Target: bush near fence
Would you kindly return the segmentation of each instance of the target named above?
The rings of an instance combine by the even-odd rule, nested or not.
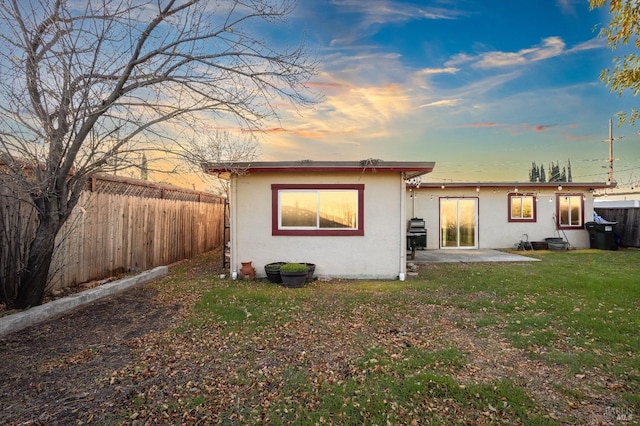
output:
[[[608,221],[613,222],[617,222],[616,230],[620,235],[621,245],[625,247],[640,247],[640,208],[595,208],[596,213]]]
[[[124,272],[146,270],[157,266],[170,264],[222,246],[224,203],[224,198],[213,194],[131,179],[101,175],[90,180],[71,216],[58,234],[49,280],[48,290],[71,287],[80,283],[101,279]],[[0,193],[0,205],[4,206],[0,228],[0,242],[5,243],[16,239],[27,240],[35,228],[35,211],[27,202],[5,190]],[[5,248],[0,250],[0,280],[6,282],[17,274],[15,254]]]

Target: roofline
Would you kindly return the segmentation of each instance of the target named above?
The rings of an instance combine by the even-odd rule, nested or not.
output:
[[[308,172],[319,173],[324,172],[334,173],[338,172],[343,173],[385,172],[404,173],[407,180],[432,172],[436,162],[400,161],[387,161],[370,159],[359,161],[314,161],[310,160],[294,161],[252,162],[222,163],[205,163],[201,165],[205,173],[216,175],[226,180],[232,175],[239,175],[251,173],[293,173]]]
[[[478,182],[474,183],[468,182],[421,182],[417,188],[442,188],[440,189],[453,188],[511,188],[520,190],[528,188],[556,188],[560,187],[565,188],[585,188],[594,189],[615,188],[617,183],[597,182],[510,182]],[[416,185],[411,185],[412,188],[416,188]]]

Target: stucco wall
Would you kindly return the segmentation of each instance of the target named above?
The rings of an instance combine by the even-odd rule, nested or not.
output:
[[[404,195],[404,184],[399,173],[309,173],[304,175],[291,173],[259,173],[232,178],[231,200],[232,212],[232,225],[235,229],[235,236],[232,240],[231,270],[236,272],[241,266],[241,262],[251,261],[259,278],[265,276],[264,265],[276,261],[308,262],[316,264],[315,275],[348,278],[377,278],[394,279],[405,271],[405,250],[401,242],[404,237],[401,220],[405,214],[401,207]],[[365,231],[363,236],[272,236],[271,184],[364,184],[364,215]]]
[[[514,244],[526,238],[524,234],[528,235],[529,241],[542,241],[548,237],[564,237],[574,248],[589,248],[589,235],[585,229],[557,231],[554,217],[556,213],[556,193],[548,188],[541,189],[538,197],[537,208],[537,221],[533,223],[517,223],[508,221],[508,200],[507,195],[514,189],[501,188],[496,190],[481,188],[479,192],[472,188],[464,188],[460,189],[452,188],[419,188],[406,193],[406,219],[413,217],[419,217],[425,219],[427,230],[427,249],[440,249],[439,216],[439,198],[444,197],[469,197],[478,198],[478,248],[514,248]],[[588,191],[584,191],[584,222],[593,221],[593,195]],[[579,193],[583,191],[571,188],[566,193]]]

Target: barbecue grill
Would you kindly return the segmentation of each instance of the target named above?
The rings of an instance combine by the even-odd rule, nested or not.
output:
[[[422,218],[411,218],[408,223],[407,232],[407,249],[426,249],[426,243],[427,233],[426,229],[425,222]]]

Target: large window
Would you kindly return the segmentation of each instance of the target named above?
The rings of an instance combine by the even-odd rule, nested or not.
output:
[[[510,193],[508,196],[508,207],[509,211],[508,222],[536,222],[536,200],[534,194],[526,194]]]
[[[568,228],[582,228],[584,223],[584,209],[583,194],[557,194],[557,224],[559,229]]]
[[[326,185],[300,184],[296,185],[274,184],[272,188],[272,235],[320,235],[343,236],[364,235],[364,214],[363,210],[364,186],[360,184]]]

